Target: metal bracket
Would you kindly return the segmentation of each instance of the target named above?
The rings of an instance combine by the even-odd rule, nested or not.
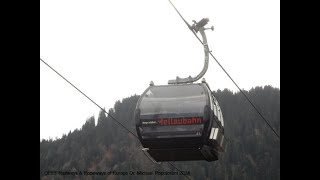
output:
[[[153,159],[147,151],[150,149],[148,148],[143,148],[142,150],[144,153],[153,163],[157,164],[161,164],[161,162],[158,162]]]
[[[209,50],[207,42],[207,39],[204,31],[208,29],[212,29],[213,31],[213,26],[210,28],[204,28],[204,27],[209,21],[209,19],[207,18],[203,18],[203,19],[198,22],[197,22],[193,20],[194,24],[191,26],[190,27],[191,30],[196,33],[199,31],[202,37],[203,41],[202,41],[204,46],[205,60],[204,66],[202,70],[197,76],[193,77],[190,76],[186,78],[181,78],[177,76],[176,79],[170,80],[169,79],[168,84],[177,84],[188,83],[192,83],[198,80],[203,77],[206,72],[208,68],[209,60]]]

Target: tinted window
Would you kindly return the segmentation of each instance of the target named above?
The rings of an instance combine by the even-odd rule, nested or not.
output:
[[[206,104],[206,100],[204,88],[201,85],[193,84],[191,85],[182,85],[160,86],[153,86],[145,93],[140,105],[141,115],[164,114],[178,114],[193,113],[202,114]]]

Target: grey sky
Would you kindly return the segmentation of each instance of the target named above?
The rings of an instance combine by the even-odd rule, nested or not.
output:
[[[40,57],[53,67],[82,90],[99,104],[107,109],[112,108],[115,101],[136,94],[141,94],[147,87],[151,79],[156,84],[166,84],[168,80],[177,76],[184,77],[197,75],[201,70],[204,62],[203,47],[188,29],[167,0],[137,0],[133,1],[127,0],[108,1],[104,0],[57,0],[53,1],[40,0]],[[226,0],[222,1],[204,0],[172,0],[187,21],[191,24],[193,20],[199,20],[205,17],[210,19],[208,26],[214,25],[215,31],[206,31],[209,47],[214,55],[234,79],[242,89],[248,89],[257,86],[271,85],[275,87],[280,87],[280,1],[276,0]],[[40,138],[56,137],[82,126],[88,117],[93,115],[97,116],[99,109],[48,68],[40,61]],[[214,60],[210,57],[208,71],[204,77],[214,90],[227,88],[237,92],[236,87],[224,73]]]

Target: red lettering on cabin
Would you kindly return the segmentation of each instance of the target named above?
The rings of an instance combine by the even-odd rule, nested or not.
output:
[[[158,120],[157,119],[158,125],[186,125],[197,124],[201,124],[202,122],[202,118],[200,117],[194,117],[190,118],[162,118]]]

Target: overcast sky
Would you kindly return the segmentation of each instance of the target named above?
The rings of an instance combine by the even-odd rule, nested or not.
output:
[[[202,46],[190,31],[167,0],[118,0],[114,1],[102,0],[40,0],[40,57],[54,68],[105,109],[113,108],[115,101],[136,94],[141,94],[148,86],[151,79],[156,85],[167,84],[168,79],[173,79],[177,76],[181,77],[194,76],[201,71],[204,61],[204,54]],[[187,21],[191,24],[193,19],[197,21],[206,17],[210,19],[207,27],[214,26],[214,31],[206,31],[209,47],[214,55],[242,89],[249,90],[251,87],[269,85],[280,88],[280,0],[274,0],[180,0],[171,0]],[[90,116],[98,117],[99,109],[40,61],[40,139],[55,138],[81,127]],[[234,92],[238,89],[210,56],[208,70],[204,77],[213,90],[228,88]]]

